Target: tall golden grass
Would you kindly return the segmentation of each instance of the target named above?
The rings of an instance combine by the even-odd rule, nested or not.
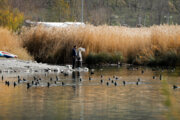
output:
[[[3,51],[10,52],[10,53],[18,55],[18,58],[21,59],[27,60],[32,59],[26,50],[23,48],[22,43],[18,36],[14,34],[10,31],[9,30],[4,28],[0,28],[0,51]]]
[[[141,64],[166,64],[168,61],[172,63],[177,62],[179,58],[180,53],[180,26],[176,25],[168,25],[154,26],[147,28],[146,27],[142,28],[133,28],[114,26],[97,26],[87,25],[83,27],[77,27],[55,28],[50,28],[39,26],[31,28],[27,28],[23,30],[22,36],[25,48],[27,46],[28,51],[34,56],[36,60],[45,62],[56,63],[64,63],[70,61],[71,52],[73,45],[77,45],[78,47],[82,47],[86,48],[86,52],[84,56],[86,57],[90,53],[99,53],[103,52],[106,53],[110,53],[121,52],[125,62]]]

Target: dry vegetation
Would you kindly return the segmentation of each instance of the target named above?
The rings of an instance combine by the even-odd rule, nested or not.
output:
[[[86,48],[86,52],[84,56],[87,57],[91,53],[99,54],[104,53],[109,55],[113,55],[116,53],[121,53],[124,62],[132,63],[136,64],[161,65],[173,65],[177,64],[179,59],[180,53],[180,26],[176,25],[170,25],[172,26],[165,25],[157,26],[153,26],[149,28],[129,28],[125,27],[105,26],[107,25],[97,27],[92,25],[88,25],[84,27],[78,27],[56,28],[47,28],[40,26],[31,28],[27,28],[22,32],[22,36],[24,45],[27,49],[34,57],[37,61],[53,63],[57,64],[70,62],[71,50],[73,45],[80,46]]]
[[[4,51],[14,54],[18,55],[18,58],[26,60],[32,59],[25,49],[23,48],[22,43],[19,39],[18,36],[15,35],[9,31],[10,30],[4,28],[0,28],[0,51]]]

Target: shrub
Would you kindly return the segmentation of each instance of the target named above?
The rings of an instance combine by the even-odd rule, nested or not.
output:
[[[9,29],[14,31],[18,30],[23,23],[24,19],[24,18],[23,14],[16,9],[15,10],[5,9],[0,9],[0,26],[5,27]]]
[[[122,55],[119,53],[91,53],[87,56],[86,61],[86,63],[89,65],[101,65],[106,64],[117,63],[121,61],[122,61]]]
[[[24,41],[24,47],[27,47],[28,51],[33,55],[35,59],[40,61],[54,63],[66,63],[71,62],[71,51],[74,45],[81,47],[86,48],[86,51],[83,55],[87,62],[92,64],[107,63],[114,63],[118,61],[123,58],[123,61],[128,63],[146,65],[153,65],[162,64],[167,65],[176,64],[179,62],[180,50],[180,26],[176,25],[168,25],[154,26],[147,28],[132,28],[117,26],[97,26],[88,25],[84,26],[73,26],[62,28],[50,28],[39,26],[23,30],[22,37]],[[120,55],[116,54],[117,53],[121,53]],[[166,60],[171,59],[173,60]]]
[[[0,44],[1,42],[0,47],[0,51],[5,51],[18,55],[18,58],[21,59],[28,60],[32,59],[30,55],[28,53],[26,49],[24,49],[21,41],[18,36],[14,34],[7,29],[3,28],[0,28]]]

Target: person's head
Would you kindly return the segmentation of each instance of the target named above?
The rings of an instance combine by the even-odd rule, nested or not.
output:
[[[78,46],[74,45],[74,49],[75,48]]]

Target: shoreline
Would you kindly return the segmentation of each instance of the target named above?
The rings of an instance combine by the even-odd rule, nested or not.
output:
[[[64,73],[68,74],[74,72],[72,71],[88,72],[88,68],[82,68],[72,69],[71,65],[62,66],[56,65],[51,65],[44,63],[38,63],[35,61],[28,61],[12,58],[1,58],[0,61],[0,71],[1,75],[3,72],[3,74],[8,73],[17,73],[15,74],[22,73]]]
[[[71,73],[76,71],[80,72],[89,72],[89,68],[85,67],[81,68],[72,69],[72,65],[52,65],[45,63],[39,63],[35,61],[30,60],[28,61],[15,58],[1,58],[0,61],[0,74],[27,74],[32,73],[30,74],[36,73],[34,74],[51,73],[56,73],[73,74]],[[141,67],[145,65],[136,65],[124,63],[120,63],[122,64],[109,64],[90,66],[90,70],[91,69],[99,67],[127,67],[127,69],[132,69],[141,66]],[[167,69],[168,68],[175,68],[172,66],[165,66],[167,67],[159,66],[146,66],[149,67],[154,68],[154,67]]]

